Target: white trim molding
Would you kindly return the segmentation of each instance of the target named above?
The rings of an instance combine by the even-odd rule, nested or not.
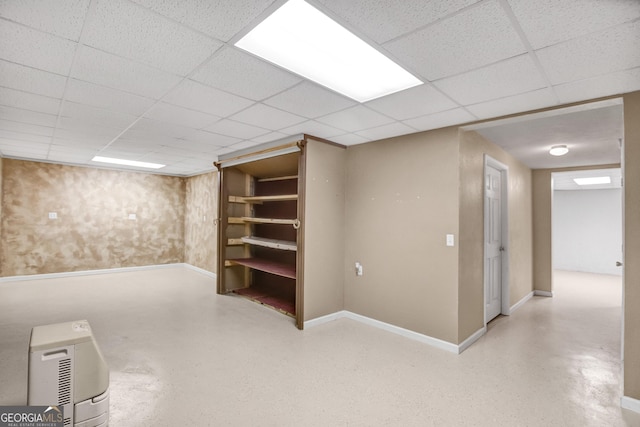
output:
[[[621,399],[621,407],[635,412],[640,413],[640,400],[632,398],[627,396],[623,396]]]
[[[0,277],[0,285],[5,283],[36,280],[45,279],[63,278],[68,277],[94,275],[139,271],[180,267],[184,267],[206,275],[215,279],[217,277],[216,274],[194,266],[184,263],[170,263],[172,264],[167,264],[140,266],[126,267],[106,269],[87,270],[79,271],[52,273],[14,276]]]
[[[364,324],[415,340],[452,353],[459,354],[467,348],[487,331],[485,326],[473,334],[462,343],[458,345],[426,335],[368,317],[345,310],[336,312],[303,322],[305,328],[313,327],[343,318],[354,320]]]
[[[549,291],[535,290],[534,293],[535,297],[536,296],[553,297],[553,292]]]
[[[511,314],[516,310],[526,303],[528,301],[534,296],[534,292],[532,291],[512,306],[511,306],[509,310],[509,314]]]

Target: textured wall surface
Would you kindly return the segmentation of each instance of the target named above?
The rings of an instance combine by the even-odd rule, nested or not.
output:
[[[217,216],[218,182],[217,172],[213,172],[188,178],[186,182],[185,227],[185,262],[208,271],[215,273],[217,268],[217,235],[214,220]]]
[[[184,262],[184,236],[185,178],[78,167],[8,159],[3,159],[2,255],[1,262],[3,276],[24,275]],[[58,219],[49,219],[48,212],[55,212]],[[136,214],[136,220],[129,219],[129,214]]]

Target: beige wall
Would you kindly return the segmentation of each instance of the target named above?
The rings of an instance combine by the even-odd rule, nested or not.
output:
[[[184,245],[185,249],[184,262],[203,269],[213,273],[217,272],[217,235],[214,221],[217,216],[218,190],[218,176],[217,171],[188,178],[186,181]]]
[[[185,180],[181,178],[7,159],[3,159],[2,242],[3,250],[1,262],[3,276],[26,275],[184,262],[184,226]],[[57,212],[58,219],[48,220],[48,212]],[[128,220],[129,213],[137,214],[137,220]]]
[[[640,262],[640,197],[640,92],[634,92],[624,96],[624,124],[625,128],[624,151],[624,214],[625,218],[624,239],[625,250],[624,271],[625,290],[624,331],[624,395],[636,399],[640,399],[640,333]]]
[[[3,165],[4,159],[0,156],[0,277],[4,277],[3,270],[3,265],[2,261],[3,257],[3,246],[4,246],[2,238],[2,222],[3,214],[2,216],[3,196],[4,191],[3,188]]]
[[[526,166],[477,133],[460,131],[460,184],[459,279],[459,342],[463,341],[484,326],[484,221],[484,160],[486,154],[508,167],[508,219],[509,239],[507,243],[507,251],[509,258],[509,306],[513,305],[529,294],[533,290],[532,277],[533,251],[532,244],[532,193],[531,170]]]
[[[344,253],[345,221],[345,173],[346,149],[310,139],[305,148],[304,255],[304,321],[343,310],[344,304],[344,267],[345,257]]]
[[[350,311],[453,343],[458,343],[458,246],[446,247],[445,234],[458,234],[458,163],[459,153],[458,132],[456,128],[447,128],[350,147],[347,151],[347,198],[345,240],[345,309]],[[364,275],[356,278],[354,266],[357,261],[363,265]]]

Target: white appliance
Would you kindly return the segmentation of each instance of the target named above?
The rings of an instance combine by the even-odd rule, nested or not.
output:
[[[89,323],[85,320],[40,326],[32,328],[29,349],[28,387],[28,405],[64,406],[64,426],[85,427],[108,427],[109,393],[109,371],[105,361],[93,337]]]

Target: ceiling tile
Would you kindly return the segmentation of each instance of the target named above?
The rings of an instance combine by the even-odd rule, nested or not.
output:
[[[477,119],[462,108],[456,109],[416,118],[404,121],[404,123],[418,130],[423,131],[447,127],[452,125],[465,123],[474,121]]]
[[[181,84],[169,93],[163,100],[169,103],[211,114],[221,117],[226,117],[246,108],[255,102],[249,100],[202,84],[191,80],[184,80]]]
[[[458,74],[526,52],[525,48],[498,0],[483,3],[419,31],[385,44],[386,48],[398,58],[401,63],[406,64],[420,74],[430,80],[434,80],[447,76]]]
[[[73,102],[136,116],[142,115],[145,112],[153,105],[155,101],[151,99],[87,82],[75,79],[69,79],[68,85],[65,94],[65,100]]]
[[[136,117],[130,115],[89,106],[73,102],[68,101],[64,103],[61,114],[62,116],[84,122],[88,124],[93,124],[109,128],[119,129],[123,130],[135,121]]]
[[[402,123],[395,122],[389,124],[365,130],[357,132],[355,134],[362,136],[371,140],[376,140],[383,139],[407,134],[416,133],[415,129],[412,128]]]
[[[34,30],[12,22],[2,20],[0,27],[0,55],[4,60],[63,75],[68,75],[72,63],[77,44],[68,40]]]
[[[526,54],[466,73],[434,82],[437,87],[462,105],[474,104],[490,100],[532,91],[547,86],[531,58]]]
[[[83,42],[87,45],[156,67],[163,70],[183,76],[189,73],[223,45],[221,43],[169,20],[126,0],[97,0],[97,2],[90,26],[83,38]]]
[[[171,18],[183,24],[223,41],[227,41],[250,23],[268,7],[272,4],[273,0],[234,0],[232,8],[227,0],[191,0],[187,3],[183,1],[134,0],[132,0],[163,15]]]
[[[4,147],[0,150],[3,156],[5,157],[26,158],[32,160],[43,160],[47,158],[47,154],[48,150],[46,148],[34,147],[29,146],[27,147]]]
[[[279,137],[272,138],[270,138],[266,141],[256,142],[258,141],[243,141],[233,145],[228,148],[232,148],[235,151],[244,149],[256,146],[263,142],[268,142],[273,141],[279,139]]]
[[[180,124],[164,121],[160,121],[147,118],[143,118],[137,122],[122,136],[134,140],[134,141],[139,138],[143,140],[157,141],[160,142],[165,139],[182,138],[190,134],[194,129]]]
[[[27,123],[45,126],[54,127],[56,126],[57,114],[49,114],[26,110],[18,108],[4,106],[0,106],[0,119],[8,120],[18,122]]]
[[[309,118],[315,118],[321,116],[347,108],[356,104],[356,102],[352,100],[337,94],[308,81],[305,81],[300,84],[268,99],[264,101],[264,103],[295,114]]]
[[[370,142],[371,140],[362,136],[350,133],[334,137],[330,140],[333,142],[347,146],[360,144]]]
[[[25,133],[21,132],[5,130],[0,123],[0,137],[5,139],[19,141],[30,142],[51,143],[51,136],[46,136],[29,133]]]
[[[422,85],[371,101],[365,104],[369,107],[377,111],[399,120],[403,120],[434,113],[436,112],[449,110],[458,106],[456,103],[428,84]]]
[[[554,86],[554,89],[561,103],[568,103],[597,98],[614,94],[622,94],[640,90],[640,67],[632,69],[618,72],[583,80],[576,81]]]
[[[640,16],[640,2],[635,0],[596,1],[570,0],[559,1],[555,0],[508,0],[511,7],[517,19],[533,48],[537,49],[565,41],[636,19]]]
[[[553,84],[558,84],[593,77],[612,72],[634,68],[640,66],[640,20],[631,23],[618,26],[613,28],[536,51],[542,65]]]
[[[29,142],[25,141],[17,140],[0,137],[0,152],[3,148],[18,149],[29,147],[42,148],[46,149],[51,145],[48,143]]]
[[[496,117],[553,106],[557,104],[552,89],[546,88],[525,93],[485,102],[466,107],[469,111],[480,119]]]
[[[256,104],[251,107],[231,117],[234,120],[271,130],[276,130],[291,126],[304,121],[304,118],[278,109],[261,104]]]
[[[200,129],[205,127],[219,120],[220,117],[184,108],[161,102],[153,107],[152,109],[145,114],[145,117],[160,121],[178,124],[183,126]]]
[[[395,0],[382,2],[378,0],[317,0],[328,9],[333,12],[350,27],[357,29],[376,42],[382,43],[434,22],[477,2],[479,0],[460,0],[438,1],[412,0]]]
[[[200,143],[204,143],[214,145],[219,147],[223,147],[231,145],[241,141],[241,139],[214,133],[206,131],[198,130],[191,130],[185,133],[182,137],[183,139]]]
[[[54,131],[53,127],[37,125],[33,124],[18,122],[10,120],[5,120],[0,118],[0,130],[29,134],[44,136],[52,136]]]
[[[251,140],[254,144],[257,144],[271,142],[284,138],[285,138],[290,135],[285,133],[277,132],[270,132],[270,133],[257,137]],[[237,143],[234,147],[238,145]]]
[[[7,87],[36,94],[57,98],[62,98],[65,88],[66,78],[59,75],[9,62],[0,59],[0,86]]]
[[[345,133],[344,131],[322,123],[310,120],[287,128],[281,129],[280,131],[288,135],[307,134],[322,138],[329,139],[334,136],[341,135]]]
[[[27,92],[6,88],[0,86],[0,105],[19,108],[31,111],[53,114],[57,114],[59,110],[61,100],[57,98],[48,97]]]
[[[301,78],[239,50],[234,48],[227,48],[223,50],[191,77],[192,79],[243,97],[255,100],[261,100],[276,94],[289,88],[300,82]]]
[[[151,98],[158,99],[181,81],[180,77],[104,52],[83,45],[78,55],[72,71],[71,77],[105,86]]]
[[[269,130],[238,122],[233,120],[223,119],[205,128],[205,130],[212,132],[244,139],[251,139],[270,132]]]
[[[318,119],[318,121],[348,132],[354,132],[386,124],[392,122],[392,119],[361,105],[359,105],[342,111],[328,115]]]
[[[90,1],[88,0],[57,0],[48,2],[44,2],[40,0],[6,0],[1,2],[0,9],[0,16],[26,25],[41,31],[53,34],[57,36],[75,41],[79,40]]]

